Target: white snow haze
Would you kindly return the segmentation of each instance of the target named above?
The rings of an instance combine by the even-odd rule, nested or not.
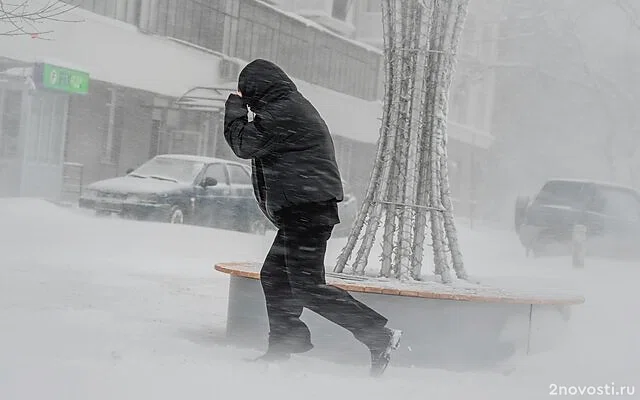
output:
[[[209,160],[229,162],[229,184],[223,196],[248,199],[256,210],[249,163],[234,156],[223,136],[224,100],[195,99],[195,107],[179,101],[190,89],[201,86],[223,98],[237,89],[238,72],[254,58],[272,59],[292,76],[300,92],[316,106],[332,133],[338,164],[347,195],[340,211],[345,231],[330,238],[325,262],[327,271],[333,270],[370,181],[383,112],[385,68],[381,5],[399,0],[68,0],[0,0],[0,400],[248,399],[263,400],[359,399],[372,400],[538,400],[551,396],[640,398],[640,258],[587,255],[584,266],[574,267],[571,252],[531,256],[525,249],[516,230],[516,198],[535,196],[549,179],[604,183],[635,190],[637,204],[617,203],[613,226],[631,226],[619,242],[640,244],[640,0],[471,0],[449,97],[447,152],[455,219],[464,266],[471,279],[499,288],[516,288],[529,292],[571,292],[584,297],[584,303],[571,306],[564,330],[546,330],[529,352],[519,351],[495,365],[453,369],[446,365],[410,366],[391,363],[381,378],[370,377],[368,362],[346,364],[318,354],[317,348],[270,366],[245,361],[265,350],[232,345],[226,335],[230,275],[214,270],[215,263],[238,261],[263,262],[276,234],[233,209],[234,227],[190,220],[189,210],[202,206],[191,196],[186,206],[169,204],[158,220],[108,214],[81,206],[81,198],[94,201],[101,192],[117,186],[118,191],[105,201],[153,207],[172,198],[168,191],[187,184]],[[162,154],[186,154],[198,161],[183,180],[161,174],[137,177],[129,171]],[[381,237],[376,237],[366,272],[379,272]],[[434,270],[431,244],[427,242],[422,273],[431,276]],[[467,4],[466,0],[406,0],[419,5]],[[232,165],[242,168],[242,182],[235,186]],[[596,394],[605,386],[615,395]],[[635,212],[626,220],[622,208]],[[87,78],[87,92],[78,87]]]

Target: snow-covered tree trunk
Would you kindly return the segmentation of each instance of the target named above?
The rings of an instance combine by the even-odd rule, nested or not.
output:
[[[385,53],[385,91],[382,122],[376,159],[369,186],[360,211],[346,245],[338,259],[335,271],[343,272],[361,238],[352,273],[363,274],[381,222],[384,217],[380,276],[393,276],[401,280],[421,279],[427,231],[429,226],[436,275],[445,283],[450,283],[455,277],[463,279],[467,277],[457,239],[447,167],[447,126],[448,100],[452,77],[455,69],[456,54],[469,0],[382,0]]]
[[[362,243],[352,269],[353,273],[363,273],[368,261],[368,257],[374,242],[377,230],[381,221],[382,204],[379,200],[381,193],[386,193],[386,170],[391,153],[390,149],[393,144],[392,129],[392,116],[397,99],[397,93],[394,89],[398,81],[398,76],[394,68],[397,44],[395,39],[396,11],[389,1],[382,1],[382,8],[383,22],[385,89],[382,122],[380,130],[380,136],[377,146],[376,159],[367,191],[360,210],[346,244],[339,257],[334,270],[339,273],[343,272],[363,230],[366,226]]]
[[[439,152],[439,164],[440,198],[443,209],[443,219],[445,234],[452,261],[452,265],[457,277],[466,280],[467,275],[462,258],[455,225],[449,182],[447,148],[447,120],[450,88],[455,70],[457,57],[456,57],[464,24],[466,17],[469,0],[451,1],[449,11],[446,15],[447,22],[444,26],[441,51],[438,58],[441,63],[442,76],[437,83],[438,89],[437,98],[442,99],[437,103],[440,108],[433,116],[439,116],[438,125],[441,132],[439,136],[440,142],[437,148]]]

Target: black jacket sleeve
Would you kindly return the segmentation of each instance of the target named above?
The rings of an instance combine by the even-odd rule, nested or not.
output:
[[[284,141],[287,134],[278,128],[274,118],[267,112],[255,117],[253,122],[248,121],[248,111],[240,96],[231,93],[225,104],[224,133],[225,139],[232,150],[239,158],[248,159],[261,157],[277,149]]]

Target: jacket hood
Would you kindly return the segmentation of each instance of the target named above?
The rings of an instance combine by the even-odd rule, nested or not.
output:
[[[260,111],[266,105],[293,92],[297,91],[296,85],[282,69],[272,62],[262,59],[257,59],[246,65],[239,75],[238,90],[242,93],[243,101],[250,107],[253,112]]]

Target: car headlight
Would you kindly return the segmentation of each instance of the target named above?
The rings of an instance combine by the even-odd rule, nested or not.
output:
[[[127,202],[136,203],[156,203],[160,197],[156,194],[129,194],[126,199]]]

